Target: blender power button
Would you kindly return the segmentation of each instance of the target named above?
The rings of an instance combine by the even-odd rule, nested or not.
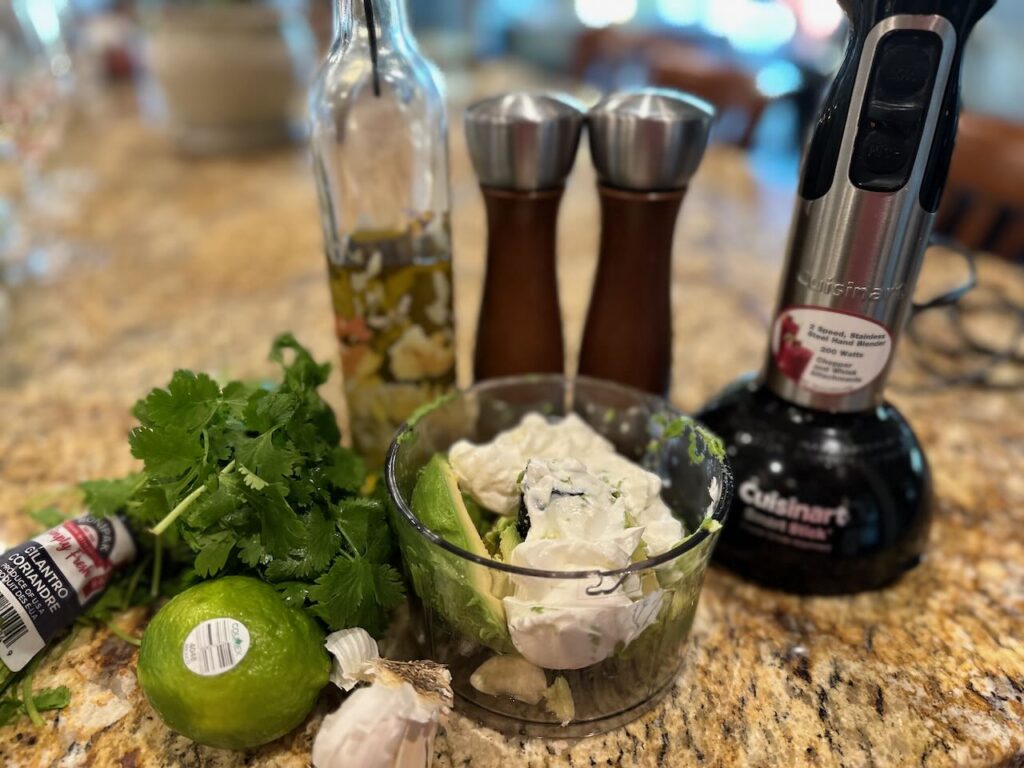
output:
[[[900,98],[912,97],[926,87],[932,77],[933,63],[928,50],[917,43],[904,42],[888,46],[880,58],[877,70],[878,95]]]
[[[885,176],[897,173],[907,164],[910,154],[905,140],[896,134],[881,130],[869,131],[863,138],[860,149],[860,160],[866,170],[873,174]]]

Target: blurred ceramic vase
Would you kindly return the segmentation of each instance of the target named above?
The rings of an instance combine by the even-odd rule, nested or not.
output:
[[[302,131],[304,94],[316,65],[316,44],[301,2],[290,0],[211,0],[207,2],[161,4],[152,9],[146,24],[146,60],[158,90],[168,131],[180,150],[192,154],[228,153],[267,148],[286,143]]]

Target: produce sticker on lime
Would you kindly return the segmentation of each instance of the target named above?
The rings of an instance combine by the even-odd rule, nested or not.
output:
[[[188,634],[183,645],[182,653],[184,664],[190,671],[203,676],[216,676],[233,668],[245,657],[250,645],[250,635],[246,625],[227,616],[201,622]]]

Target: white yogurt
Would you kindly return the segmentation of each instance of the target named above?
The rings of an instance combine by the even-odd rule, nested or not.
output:
[[[531,523],[526,539],[513,550],[510,563],[528,568],[557,571],[619,570],[626,567],[639,555],[653,556],[668,550],[684,537],[683,527],[660,498],[661,479],[615,452],[614,446],[574,414],[552,423],[537,414],[529,414],[515,428],[502,433],[489,443],[478,446],[461,440],[448,454],[461,486],[482,505],[501,514],[517,514],[521,496]],[[529,662],[551,669],[576,669],[600,662],[634,639],[657,618],[664,593],[658,588],[644,596],[639,577],[633,574],[617,585],[613,578],[567,579],[512,576],[513,594],[503,600],[512,643]]]

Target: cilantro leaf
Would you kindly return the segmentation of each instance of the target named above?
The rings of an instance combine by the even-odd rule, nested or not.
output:
[[[225,385],[221,391],[221,401],[222,407],[227,414],[240,419],[255,390],[254,387],[239,381],[232,381]]]
[[[70,689],[64,686],[40,690],[32,693],[32,699],[36,710],[40,712],[56,710],[66,708],[70,702]],[[21,698],[11,696],[0,700],[0,727],[16,722],[21,716],[27,715],[25,703]]]
[[[140,489],[126,505],[126,510],[130,519],[134,521],[137,527],[147,528],[167,515],[172,510],[167,495],[166,490],[158,484],[147,484]]]
[[[245,421],[248,428],[260,432],[266,432],[288,422],[298,410],[302,404],[299,396],[286,392],[272,392],[265,390],[257,390],[251,395],[245,408],[244,415]]]
[[[260,564],[265,555],[265,551],[261,542],[258,536],[257,535],[247,536],[239,540],[239,559],[246,565],[253,568]]]
[[[49,711],[58,709],[62,709],[68,706],[70,702],[70,689],[66,686],[61,686],[57,687],[45,689],[33,693],[33,701],[37,710],[42,711]]]
[[[68,518],[55,507],[51,506],[32,510],[28,513],[31,519],[43,528],[47,530],[56,527],[65,521]]]
[[[243,478],[243,482],[251,489],[255,491],[261,491],[265,489],[269,486],[268,482],[243,466],[239,470]]]
[[[98,517],[104,517],[116,514],[124,508],[132,496],[138,489],[144,480],[139,474],[132,474],[120,479],[110,480],[94,480],[82,482],[79,487],[84,492],[85,503],[92,514]]]
[[[236,478],[229,476],[219,480],[218,488],[200,497],[188,511],[186,517],[186,521],[189,526],[202,530],[208,528],[221,521],[224,517],[238,508],[239,498]]]
[[[338,504],[333,513],[337,526],[356,552],[363,553],[368,543],[371,521],[375,521],[381,518],[383,511],[379,500],[371,498],[354,498],[344,500]]]
[[[129,436],[132,455],[144,461],[147,472],[158,477],[177,477],[194,465],[203,455],[203,449],[196,437],[178,426],[170,426],[158,428],[142,426],[134,429]]]
[[[228,530],[206,535],[196,556],[194,564],[195,570],[200,577],[210,577],[221,571],[226,564],[229,556],[236,543],[236,535]]]
[[[302,608],[306,603],[310,587],[307,583],[296,581],[290,581],[288,582],[282,582],[274,585],[281,595],[286,604],[298,608]]]
[[[315,572],[320,572],[326,569],[339,550],[341,538],[332,520],[328,519],[318,510],[311,510],[306,519],[306,559],[311,569]]]
[[[375,566],[374,575],[374,592],[377,601],[382,608],[390,610],[401,604],[405,598],[404,581],[400,573],[392,566],[388,564]]]
[[[305,560],[288,557],[275,559],[268,564],[264,572],[264,578],[272,583],[282,582],[305,578],[316,574]]]
[[[193,430],[205,424],[213,414],[220,402],[221,391],[218,385],[205,373],[196,374],[190,371],[178,370],[173,375],[167,389],[153,389],[147,397],[136,404],[133,413],[144,426],[174,426],[187,430]]]
[[[339,446],[332,451],[329,462],[324,469],[325,476],[338,490],[354,492],[360,488],[366,477],[365,465],[363,459],[349,449]]]
[[[306,391],[314,390],[327,381],[331,368],[330,363],[318,364],[309,353],[294,337],[291,333],[283,333],[277,337],[273,343],[269,357],[271,361],[279,363],[282,367],[285,387],[290,390]],[[292,352],[291,362],[287,362],[285,358],[285,350]]]
[[[237,449],[235,455],[238,462],[267,482],[274,483],[291,474],[294,466],[299,458],[299,454],[290,448],[274,446],[274,428],[256,438],[248,441]]]
[[[353,558],[339,557],[328,572],[319,578],[309,592],[309,598],[315,602],[314,611],[332,630],[356,626],[363,626],[362,621],[366,612],[364,605],[368,596],[373,595],[373,566],[367,559],[358,556]]]
[[[357,556],[352,558],[339,557],[328,572],[316,580],[316,584],[309,591],[309,598],[314,601],[313,612],[333,630],[356,626],[360,626],[372,634],[380,634],[386,625],[387,611],[397,605],[403,598],[402,581],[396,570],[389,565],[376,564],[363,557]]]
[[[13,698],[0,699],[0,726],[5,726],[15,722],[18,718],[26,713],[23,702],[19,699]]]
[[[304,528],[298,516],[287,504],[277,486],[269,485],[258,491],[248,488],[242,490],[250,507],[255,511],[260,527],[260,541],[267,552],[276,557],[286,557],[291,550],[299,548],[303,542]]]

